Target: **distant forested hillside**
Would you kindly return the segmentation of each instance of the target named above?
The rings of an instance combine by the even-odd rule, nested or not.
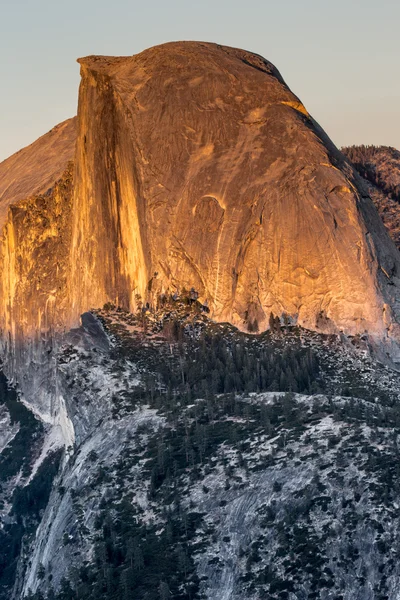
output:
[[[392,147],[368,145],[342,147],[342,151],[358,172],[366,181],[369,193],[383,221],[396,245],[400,250],[400,151]]]

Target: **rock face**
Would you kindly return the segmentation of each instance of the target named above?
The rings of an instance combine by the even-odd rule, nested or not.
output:
[[[399,257],[360,179],[286,85],[275,67],[259,56],[244,51],[208,43],[180,42],[155,47],[128,58],[91,57],[80,59],[82,78],[80,89],[74,174],[68,162],[73,154],[75,121],[66,122],[41,141],[43,154],[57,143],[61,151],[45,163],[35,151],[25,150],[0,165],[3,216],[8,208],[3,231],[0,320],[3,331],[22,337],[75,325],[83,311],[111,302],[134,311],[139,301],[154,303],[161,292],[195,288],[209,305],[212,318],[244,327],[267,329],[269,314],[284,315],[306,327],[352,334],[368,332],[379,339],[396,333]],[[41,195],[56,178],[58,182],[47,195]],[[34,157],[41,165],[34,169]]]
[[[76,138],[76,117],[60,124],[34,143],[0,164],[0,225],[2,232],[0,243],[0,328],[2,332],[2,354],[8,361],[8,373],[13,375],[19,363],[23,365],[25,377],[27,366],[32,360],[32,353],[39,342],[39,354],[42,353],[42,342],[51,347],[51,340],[54,330],[62,330],[67,309],[67,291],[69,287],[69,260],[70,251],[73,166]]]
[[[126,58],[89,57],[83,60],[78,119],[61,124],[37,142],[0,165],[0,343],[6,374],[17,378],[22,395],[19,399],[0,372],[0,520],[0,599],[75,597],[195,598],[236,598],[312,596],[368,599],[393,596],[399,588],[397,507],[399,483],[397,443],[399,375],[368,357],[368,341],[398,344],[399,256],[370,199],[367,184],[336,149],[268,61],[244,51],[203,43],[172,43]],[[215,321],[227,320],[243,329],[267,328],[270,312],[285,319],[285,326],[254,338],[209,319],[199,304],[162,293],[195,288]],[[324,335],[291,327],[288,320],[322,331],[369,332],[371,340]],[[159,304],[157,311],[130,314],[141,302]],[[116,304],[94,314],[84,311],[107,303]]]
[[[384,223],[397,247],[400,248],[400,152],[393,147],[381,146],[353,146],[351,147],[342,148],[342,151],[360,174],[366,181],[368,192],[374,203]]]
[[[363,350],[337,339],[285,326],[280,332],[252,337],[208,320],[207,316],[180,302],[170,302],[170,316],[160,325],[160,314],[150,316],[146,334],[140,324],[143,318],[119,310],[101,311],[98,318],[84,314],[82,326],[69,334],[58,355],[58,383],[75,441],[52,481],[51,455],[32,466],[18,454],[18,435],[25,434],[34,459],[43,443],[36,436],[37,425],[23,426],[4,452],[15,457],[13,473],[31,472],[29,486],[4,476],[4,454],[0,453],[0,518],[19,523],[24,545],[15,542],[15,529],[0,528],[0,576],[0,600],[132,599],[155,600],[168,597],[177,600],[248,600],[298,598],[369,600],[398,597],[400,578],[399,450],[398,446],[400,374],[363,356]],[[178,317],[183,335],[163,337]],[[15,576],[10,578],[10,566],[21,548]],[[160,594],[160,580],[168,585],[168,595]],[[283,394],[290,387],[302,393]]]
[[[33,196],[47,193],[53,188],[55,181],[61,178],[68,162],[73,160],[75,151],[77,118],[72,118],[61,123],[28,147],[21,150],[0,164],[0,226],[3,226],[7,215],[7,211],[10,205]]]
[[[357,181],[336,150],[268,61],[240,50],[202,43],[171,43],[128,58],[91,57],[80,60],[82,76],[79,105],[73,245],[74,280],[80,289],[72,303],[73,314],[110,299],[133,309],[136,294],[147,300],[155,289],[194,287],[209,301],[214,319],[230,321],[240,326],[255,319],[265,328],[270,312],[289,315],[308,327],[343,328],[347,333],[382,332],[385,326],[386,285],[398,268],[398,255],[388,239],[371,202],[356,187]]]

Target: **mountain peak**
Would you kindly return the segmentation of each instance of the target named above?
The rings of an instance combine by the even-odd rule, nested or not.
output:
[[[10,216],[4,233],[2,298],[6,298],[0,317],[5,332],[14,325],[29,333],[75,325],[81,313],[110,301],[134,312],[139,302],[155,305],[160,294],[193,288],[203,301],[207,301],[212,319],[229,322],[242,329],[267,329],[270,313],[308,328],[354,335],[368,333],[380,340],[396,337],[399,257],[374,208],[363,183],[289,88],[273,65],[260,56],[247,51],[205,42],[170,42],[129,57],[90,56],[80,59],[82,79],[80,87],[73,183],[68,175],[71,197],[66,197],[64,183],[54,192],[59,200],[46,204],[38,197],[51,186],[32,183],[6,201],[18,210],[18,220]],[[43,266],[62,243],[57,272],[63,272],[63,282],[37,297],[36,290],[50,270]],[[72,123],[66,141],[67,153],[48,154],[48,163],[54,166],[51,176],[55,182],[71,155]],[[40,182],[48,177],[43,158],[36,171]],[[30,171],[16,155],[20,179]],[[32,211],[41,218],[32,223]],[[8,260],[14,251],[19,260]],[[67,230],[61,229],[59,213]],[[31,196],[29,207],[22,199]],[[8,189],[6,177],[1,184]],[[29,263],[29,275],[23,269]]]

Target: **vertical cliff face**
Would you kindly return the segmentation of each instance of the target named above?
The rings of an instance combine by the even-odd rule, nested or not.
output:
[[[195,288],[203,301],[208,300],[212,318],[239,326],[266,329],[270,313],[286,316],[306,327],[351,334],[368,332],[380,339],[397,335],[399,254],[387,235],[362,182],[287,86],[273,65],[252,53],[212,44],[185,42],[162,45],[128,58],[89,57],[80,60],[82,73],[78,117],[62,124],[31,146],[0,165],[0,220],[3,231],[1,244],[0,325],[8,347],[20,339],[22,349],[26,340],[76,325],[82,312],[110,301],[134,311],[139,300],[155,304],[161,292]]]
[[[129,119],[107,75],[83,67],[79,101],[78,127],[79,131],[76,153],[76,182],[74,194],[73,230],[71,268],[71,278],[75,285],[71,289],[71,301],[72,319],[88,308],[101,306],[110,299],[126,307],[133,306],[135,294],[144,294],[148,277],[146,261],[142,240],[146,223],[142,193],[139,187],[141,182],[137,172],[140,165],[140,157]]]
[[[72,254],[73,295],[71,299],[72,315],[110,300],[132,309],[138,296],[150,302],[161,291],[194,287],[209,302],[213,317],[244,327],[256,319],[260,327],[266,327],[270,312],[280,315],[285,313],[306,327],[384,335],[393,320],[388,283],[396,283],[390,291],[397,293],[398,254],[386,234],[378,216],[353,172],[270,63],[255,55],[239,50],[203,43],[171,43],[125,58],[89,57],[81,60],[82,83],[80,92]]]
[[[13,337],[63,327],[66,310],[66,293],[69,281],[69,255],[70,243],[73,167],[70,163],[62,176],[47,195],[39,195],[17,202],[10,207],[3,233],[1,259],[1,314],[4,320],[4,328],[13,332]]]
[[[9,377],[17,379],[26,397],[35,404],[35,410],[47,421],[56,420],[58,411],[56,396],[55,364],[52,352],[55,342],[54,332],[67,328],[66,316],[68,312],[68,291],[70,283],[70,251],[73,178],[73,163],[76,134],[76,119],[71,119],[56,127],[33,144],[0,164],[0,222],[1,226],[0,249],[0,339],[1,357]]]
[[[0,381],[0,440],[1,460],[28,452],[3,479],[0,497],[0,516],[19,526],[16,546],[13,531],[0,530],[0,566],[14,562],[2,597],[19,599],[37,592],[57,593],[64,577],[70,576],[77,597],[115,590],[156,596],[180,561],[181,579],[172,578],[168,595],[199,592],[210,599],[226,595],[244,598],[262,584],[263,595],[277,592],[276,581],[289,582],[288,593],[310,595],[323,581],[328,594],[344,592],[364,599],[395,590],[399,579],[392,554],[381,549],[399,547],[392,510],[398,489],[391,469],[377,473],[377,459],[398,461],[398,450],[392,439],[399,420],[395,405],[400,385],[397,374],[366,357],[370,341],[380,351],[399,351],[399,256],[368,195],[367,187],[288,88],[273,65],[252,53],[211,44],[185,42],[163,45],[126,58],[89,57],[82,60],[78,118],[62,124],[28,148],[0,164],[0,357],[6,359],[5,372],[18,380],[24,402],[43,421],[43,427],[27,419],[13,420],[14,399],[8,397],[5,379]],[[298,574],[287,576],[288,545],[281,545],[281,523],[288,524],[296,513],[303,532],[298,540]],[[110,513],[127,526],[123,538],[112,532],[112,554],[125,559],[107,570],[92,558],[102,555]],[[346,546],[326,544],[327,532],[321,514],[328,514],[330,522],[360,523],[357,532],[345,531]],[[213,321],[228,321],[242,329],[266,329],[271,311],[287,323],[283,329],[253,338]],[[190,310],[186,299],[160,298],[160,294],[194,288],[210,308],[210,321],[196,302]],[[145,543],[146,569],[139,568],[130,591],[127,575],[132,566],[132,539]],[[349,341],[291,328],[287,321],[320,331],[370,334],[370,338]],[[133,311],[140,302],[158,303],[162,305],[144,318],[119,310],[121,306]],[[388,507],[384,537],[364,515],[382,517],[382,495]],[[43,490],[43,476],[48,490],[29,521],[31,490]],[[366,555],[370,578],[354,577],[349,567]],[[255,570],[241,549],[257,544]],[[315,545],[315,556],[302,557],[304,536]],[[356,431],[350,432],[357,407],[345,399],[360,395]],[[270,390],[305,393],[302,397],[267,395]],[[84,312],[108,302],[119,306],[92,314]],[[350,514],[347,490],[353,488],[357,499]],[[267,568],[265,581],[260,579],[259,558]],[[303,498],[313,499],[305,513]],[[327,493],[321,496],[320,473]],[[341,476],[334,480],[336,460]],[[321,438],[320,458],[314,448]],[[165,505],[175,508],[166,518]],[[379,401],[390,406],[380,412]]]
[[[56,332],[63,332],[67,325],[64,317],[68,312],[68,292],[70,284],[69,252],[70,248],[73,168],[70,163],[62,177],[54,186],[49,194],[34,196],[27,200],[22,200],[10,207],[1,243],[0,262],[0,307],[2,336],[0,340],[1,356],[8,376],[17,380],[26,399],[32,403],[35,412],[45,421],[63,429],[59,421],[63,413],[63,402],[57,391],[57,368],[53,352],[57,342]]]
[[[67,311],[67,293],[70,283],[69,254],[70,246],[73,168],[70,162],[62,176],[48,194],[33,196],[26,200],[22,200],[10,206],[1,242],[0,263],[0,319],[6,353],[18,361],[18,352],[26,352],[26,341],[31,340],[44,340],[46,336],[50,339],[55,331],[63,331],[66,325],[65,318]]]
[[[0,226],[1,230],[0,249],[0,326],[5,336],[14,341],[25,336],[32,337],[55,328],[63,327],[66,311],[66,293],[69,277],[69,259],[73,178],[73,162],[76,134],[76,119],[71,119],[56,127],[36,142],[0,164]]]

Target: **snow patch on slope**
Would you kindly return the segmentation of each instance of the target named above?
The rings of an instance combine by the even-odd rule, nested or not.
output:
[[[11,420],[10,415],[7,409],[4,405],[0,405],[0,455],[6,447],[10,444],[17,434],[19,430],[19,424],[15,423],[11,424]]]

